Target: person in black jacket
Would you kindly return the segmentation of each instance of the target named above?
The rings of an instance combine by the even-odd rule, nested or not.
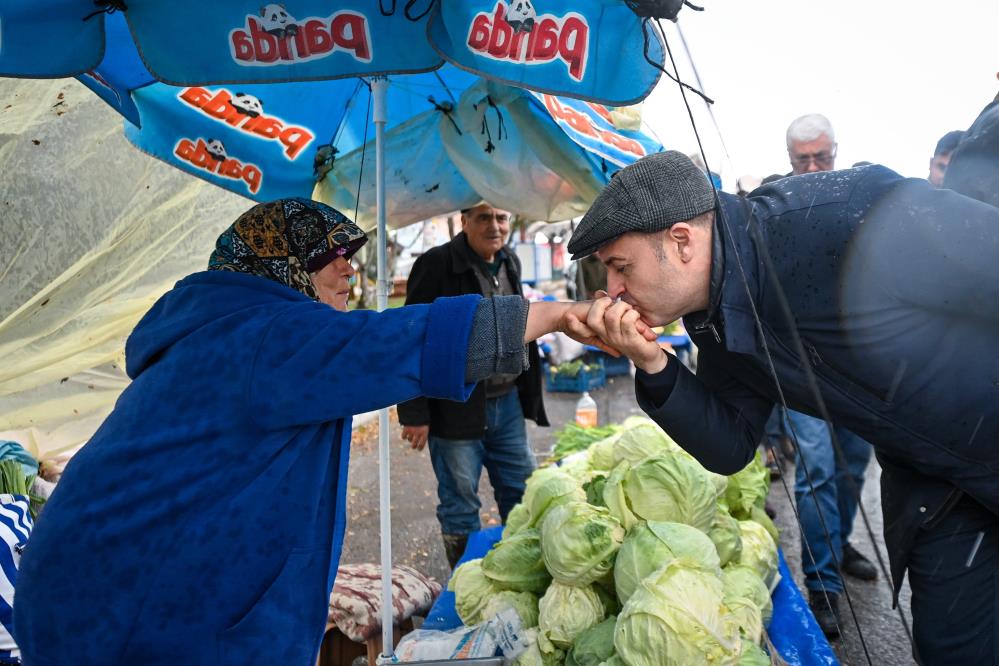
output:
[[[538,346],[532,342],[528,350],[530,369],[518,375],[496,375],[479,384],[465,404],[421,397],[397,406],[404,437],[418,451],[429,443],[432,464],[438,481],[438,513],[446,554],[452,569],[464,551],[468,535],[480,528],[478,486],[483,465],[487,470],[502,520],[522,497],[526,480],[536,465],[526,434],[525,417],[543,426],[549,425],[543,404]],[[509,233],[510,213],[485,203],[462,211],[462,232],[449,242],[432,249],[417,259],[408,278],[406,304],[428,303],[439,297],[475,294],[490,296],[522,294],[520,260],[506,244]]]
[[[772,406],[784,400],[791,409],[829,418],[871,442],[882,466],[882,509],[895,595],[908,569],[916,656],[924,664],[999,664],[999,314],[999,209],[878,166],[795,176],[762,187],[746,199],[712,191],[704,176],[679,152],[649,156],[617,173],[581,222],[568,247],[574,258],[595,253],[608,267],[608,296],[593,304],[585,321],[604,341],[627,354],[637,366],[636,395],[642,409],[709,470],[732,475],[751,459]],[[681,317],[700,353],[696,377],[654,345],[639,340],[623,327],[641,317],[653,327]]]
[[[939,139],[935,147],[934,152],[929,164],[929,171],[927,179],[930,183],[937,187],[942,187],[946,171],[948,167],[952,154],[964,135],[964,131],[960,130],[954,130],[946,133]]]

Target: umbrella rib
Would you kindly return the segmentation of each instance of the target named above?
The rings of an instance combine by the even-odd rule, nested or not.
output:
[[[357,223],[359,204],[361,193],[364,166],[368,132],[370,124],[370,111],[372,94],[370,84],[368,87],[368,99],[365,117],[365,126],[364,139],[361,148],[361,158],[358,179],[358,184],[355,203],[354,222]]]
[[[455,106],[457,106],[457,101],[449,87],[440,75],[436,69],[433,73],[445,90]]]

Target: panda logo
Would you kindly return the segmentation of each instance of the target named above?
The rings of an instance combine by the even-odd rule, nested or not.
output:
[[[505,18],[506,22],[513,28],[515,33],[527,32],[531,32],[534,27],[536,17],[536,13],[531,0],[515,0],[509,4]]]
[[[210,157],[220,163],[228,158],[224,145],[220,140],[211,138],[206,143],[206,151]]]
[[[262,104],[260,100],[253,95],[237,92],[233,98],[229,100],[229,104],[240,114],[253,118],[260,116],[263,112]]]
[[[259,13],[265,32],[282,39],[286,35],[296,35],[298,31],[295,18],[288,14],[284,5],[271,3],[260,8]]]

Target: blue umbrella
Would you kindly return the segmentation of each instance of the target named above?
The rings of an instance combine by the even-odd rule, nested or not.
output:
[[[284,4],[218,0],[95,0],[39,0],[8,3],[0,10],[3,46],[0,52],[0,76],[55,78],[83,75],[107,64],[116,64],[123,38],[154,79],[179,86],[269,83],[432,71],[447,61],[480,75],[542,92],[567,95],[613,105],[632,104],[644,98],[656,84],[664,58],[662,44],[632,7],[644,4],[635,0],[456,0],[359,1],[330,3],[324,0],[285,0]],[[128,18],[125,32],[100,20],[102,13],[118,10]],[[104,79],[123,94],[131,88],[114,73]]]

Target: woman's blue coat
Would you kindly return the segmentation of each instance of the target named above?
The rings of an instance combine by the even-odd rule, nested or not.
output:
[[[338,312],[280,284],[258,277],[221,271],[191,274],[160,299],[138,325],[126,343],[127,371],[133,381],[97,433],[73,459],[37,524],[21,563],[16,592],[15,631],[26,665],[98,664],[314,664],[323,632],[343,535],[351,416],[423,395],[464,401],[473,387],[465,383],[466,350],[478,296],[463,297],[383,312]]]

